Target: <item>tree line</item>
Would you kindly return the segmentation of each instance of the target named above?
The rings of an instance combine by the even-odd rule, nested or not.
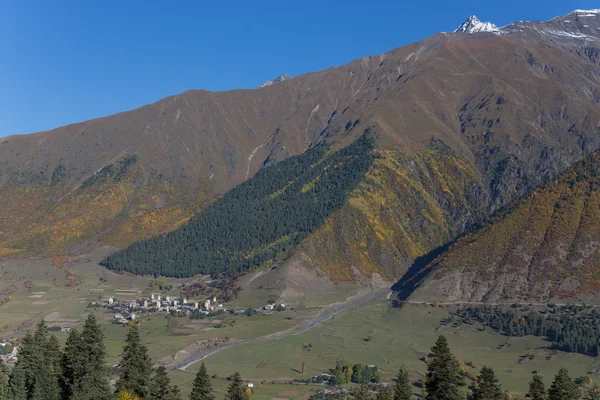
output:
[[[5,400],[183,400],[179,388],[171,383],[164,365],[153,368],[147,349],[141,340],[137,325],[132,324],[128,332],[115,379],[110,383],[111,374],[105,365],[106,353],[103,334],[93,314],[89,314],[81,332],[75,329],[71,331],[62,351],[55,336],[50,334],[43,320],[38,324],[35,333],[24,336],[18,355],[18,361],[10,371],[0,363],[0,399]],[[465,398],[465,382],[460,369],[460,364],[452,353],[446,337],[442,335],[436,341],[427,359],[427,371],[423,387],[425,400],[457,400]],[[567,369],[561,368],[547,391],[541,376],[535,374],[530,383],[527,397],[533,400],[600,400],[598,388],[594,386],[585,391],[570,378]],[[467,395],[470,400],[504,400],[510,398],[503,390],[492,367],[484,366],[475,377],[471,390]],[[379,384],[375,400],[410,400],[413,395],[413,387],[406,368],[402,366],[399,370],[393,387]],[[367,385],[368,380],[374,382],[378,381],[377,377],[358,364],[352,368],[340,369],[340,380],[344,374],[349,381],[335,383],[340,384],[351,382],[360,383],[352,392],[354,400],[369,400],[374,396]],[[216,400],[206,366],[202,364],[195,376],[189,400]],[[225,400],[249,400],[250,394],[238,372],[231,377]]]
[[[116,379],[112,385],[109,380],[112,376],[105,364],[106,351],[104,344],[104,336],[94,315],[90,313],[81,331],[72,328],[62,351],[55,336],[49,333],[48,328],[43,320],[37,325],[35,333],[24,336],[20,347],[17,361],[10,371],[0,362],[0,399],[7,400],[183,400],[179,388],[171,383],[163,364],[154,369],[147,349],[141,340],[138,327],[134,323],[130,326],[116,373]],[[210,379],[206,368],[203,363],[195,377],[189,400],[215,400]],[[237,373],[232,376],[225,400],[248,400],[248,394],[244,388],[241,374]]]
[[[344,204],[347,196],[361,181],[376,157],[374,139],[367,133],[350,145],[333,153],[325,146],[318,146],[308,150],[304,153],[263,169],[252,178],[229,191],[179,229],[166,234],[138,242],[105,258],[100,263],[111,270],[176,277],[189,277],[198,274],[226,273],[230,274],[247,270],[286,252],[323,224],[328,216]]]
[[[490,306],[471,306],[459,308],[456,313],[463,323],[471,324],[475,321],[491,328],[497,332],[507,336],[522,336],[531,335],[547,338],[552,344],[552,348],[563,351],[579,353],[596,357],[600,355],[600,312],[595,309],[589,309],[584,306],[573,305],[562,307],[553,307],[543,313],[533,311],[525,312],[516,304],[515,308],[506,310]]]
[[[446,336],[440,335],[427,358],[427,371],[424,383],[424,393],[419,397],[428,400],[465,400],[465,395],[468,400],[498,400],[517,399],[503,390],[493,368],[484,365],[475,377],[470,391],[465,392],[466,384],[461,372],[459,363],[451,351]],[[569,377],[568,371],[561,367],[547,391],[541,375],[533,375],[526,398],[533,400],[600,400],[600,393],[595,386],[585,391],[577,385],[575,381]],[[356,400],[410,400],[414,398],[413,387],[406,368],[401,366],[396,377],[393,387],[380,385],[374,393],[365,382],[353,390],[352,397]],[[321,393],[313,396],[312,400],[321,400],[328,397]],[[340,396],[334,393],[331,398],[346,398],[349,396]]]

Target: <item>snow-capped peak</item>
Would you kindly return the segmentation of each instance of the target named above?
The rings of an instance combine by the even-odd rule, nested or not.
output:
[[[494,24],[490,22],[484,22],[480,21],[475,15],[471,16],[456,29],[455,32],[464,33],[486,32],[490,32],[497,31],[498,27]]]
[[[578,16],[595,16],[600,15],[600,9],[596,9],[586,10],[576,9],[568,15],[575,14]]]
[[[275,83],[281,82],[287,80],[291,78],[292,77],[286,74],[283,74],[272,80],[267,81],[258,87],[261,88],[269,86],[270,86]]]

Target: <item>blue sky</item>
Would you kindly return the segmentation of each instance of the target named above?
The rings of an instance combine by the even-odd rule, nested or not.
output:
[[[421,39],[440,31],[451,31],[471,14],[502,26],[517,20],[546,20],[569,12],[576,8],[599,8],[598,2],[583,0],[572,2],[562,0],[528,1],[400,1],[257,0],[231,1],[159,1],[147,0],[61,1],[0,0],[0,137],[12,134],[34,132],[131,109],[189,89],[225,90],[239,88],[252,88],[283,73],[295,75],[343,64],[363,56],[377,54]]]

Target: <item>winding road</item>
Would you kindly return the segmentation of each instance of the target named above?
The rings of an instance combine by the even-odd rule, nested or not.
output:
[[[325,307],[310,319],[305,321],[290,329],[264,336],[251,339],[247,339],[233,340],[226,345],[203,349],[192,354],[183,360],[167,367],[168,370],[178,369],[185,370],[191,365],[206,358],[220,351],[241,345],[252,343],[256,343],[280,339],[290,336],[301,334],[327,321],[343,311],[356,307],[377,299],[386,299],[390,288],[386,287],[372,291],[358,293],[342,302],[332,304]]]

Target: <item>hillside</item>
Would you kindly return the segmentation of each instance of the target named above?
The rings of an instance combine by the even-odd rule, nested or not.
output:
[[[528,301],[543,301],[560,298],[566,301],[573,296],[596,292],[600,286],[600,152],[595,152],[552,181],[533,191],[527,196],[494,217],[487,226],[460,239],[424,269],[431,271],[428,278],[410,299],[435,299],[490,302],[519,300]]]
[[[442,33],[377,56],[365,57],[342,66],[282,80],[255,90],[236,90],[225,92],[189,91],[128,112],[34,134],[4,138],[0,143],[0,254],[15,257],[76,252],[81,243],[105,243],[120,247],[177,229],[224,194],[265,168],[324,144],[336,151],[349,145],[367,129],[377,133],[377,147],[382,157],[371,166],[364,181],[348,196],[348,201],[299,244],[298,250],[336,281],[352,281],[377,273],[389,280],[402,274],[415,258],[447,243],[470,226],[565,169],[599,147],[600,13],[576,12],[545,22],[519,22],[493,31]]]
[[[104,259],[101,264],[113,270],[145,274],[181,277],[190,277],[198,274],[239,272],[260,265],[291,248],[323,224],[329,215],[344,204],[346,197],[360,182],[374,160],[374,139],[366,134],[348,146],[329,155],[325,146],[319,146],[260,171],[252,178],[228,192],[179,229],[164,235],[136,243]]]

